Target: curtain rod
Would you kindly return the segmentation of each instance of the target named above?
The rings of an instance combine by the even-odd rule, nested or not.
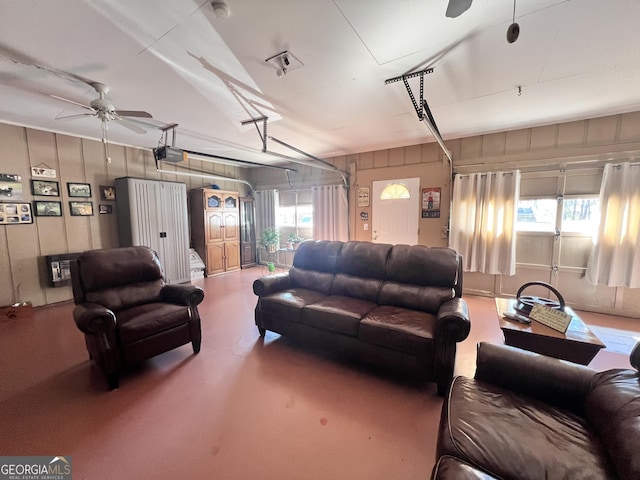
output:
[[[490,175],[494,175],[501,174],[504,176],[505,175],[512,175],[515,173],[513,172],[488,172],[490,173],[485,173],[478,175],[481,177],[486,177]],[[459,177],[457,178],[464,178],[470,176],[474,174],[467,174],[463,175],[457,174]]]
[[[611,166],[618,169],[622,167],[622,165],[620,164],[614,164]],[[640,163],[631,163],[630,165],[631,167],[640,166]]]

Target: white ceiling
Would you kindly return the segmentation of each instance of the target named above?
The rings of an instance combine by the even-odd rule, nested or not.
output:
[[[434,72],[424,77],[425,94],[443,138],[447,139],[640,110],[640,27],[640,2],[636,0],[517,0],[516,19],[522,29],[518,42],[508,45],[505,35],[513,13],[512,0],[474,0],[470,9],[457,19],[445,18],[447,0],[227,0],[231,15],[225,20],[216,17],[208,0],[79,1],[0,0],[0,121],[91,138],[101,138],[100,119],[88,116],[63,121],[55,117],[85,113],[82,107],[50,97],[50,93],[86,105],[98,94],[79,78],[105,83],[112,88],[107,97],[119,110],[144,110],[154,117],[142,125],[149,133],[141,135],[111,121],[108,138],[115,143],[150,148],[157,146],[162,132],[154,127],[178,123],[176,147],[262,162],[278,162],[278,158],[260,153],[262,142],[254,126],[241,126],[243,120],[264,115],[269,117],[268,134],[315,156],[324,157],[434,141],[424,124],[419,122],[402,82],[385,85],[385,79],[433,66]],[[280,78],[266,59],[287,49],[304,65]],[[269,141],[267,149],[288,154],[294,153]],[[409,80],[415,94],[419,93],[418,79]]]

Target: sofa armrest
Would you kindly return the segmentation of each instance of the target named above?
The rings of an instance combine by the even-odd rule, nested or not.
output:
[[[204,292],[202,288],[192,285],[164,285],[160,292],[160,296],[163,301],[182,305],[195,307],[203,301],[204,297]]]
[[[75,323],[82,332],[88,335],[98,335],[109,332],[115,331],[116,319],[114,312],[101,305],[89,303],[77,304],[73,313]]]
[[[442,304],[437,314],[436,335],[438,335],[442,332],[456,342],[460,342],[467,338],[470,331],[470,321],[468,307],[466,301],[460,297],[455,297],[450,300]]]
[[[584,405],[595,371],[587,367],[512,347],[482,342],[478,344],[477,357],[476,379],[522,394],[529,396],[553,405],[569,409],[582,414],[584,410]]]
[[[267,276],[255,280],[253,284],[253,290],[255,295],[262,297],[272,293],[290,288],[290,278],[288,272],[287,272]]]

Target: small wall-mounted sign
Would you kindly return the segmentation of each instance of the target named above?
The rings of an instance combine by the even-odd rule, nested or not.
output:
[[[31,173],[32,177],[43,178],[56,178],[57,174],[55,169],[46,168],[42,167],[31,167]]]
[[[368,207],[369,205],[370,200],[369,187],[358,187],[357,192],[357,206],[360,207]]]
[[[368,212],[364,211],[360,213],[360,219],[363,221],[367,221],[368,219]]]
[[[440,218],[440,195],[441,191],[440,187],[429,187],[422,189],[422,218]]]

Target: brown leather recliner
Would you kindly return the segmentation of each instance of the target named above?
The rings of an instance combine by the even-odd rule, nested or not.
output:
[[[614,369],[598,372],[587,367],[507,346],[479,343],[475,378],[455,377],[443,404],[437,443],[437,463],[432,473],[433,480],[462,480],[615,479],[636,480],[640,478],[640,363],[640,342],[630,353],[630,362],[634,369]]]
[[[78,327],[85,335],[86,346],[90,356],[107,377],[110,389],[118,388],[121,370],[125,367],[191,342],[195,353],[199,353],[201,342],[201,324],[197,306],[205,298],[202,288],[190,285],[171,285],[165,284],[162,266],[156,252],[147,247],[129,247],[88,251],[81,254],[71,264],[72,285],[75,304],[74,319]]]

